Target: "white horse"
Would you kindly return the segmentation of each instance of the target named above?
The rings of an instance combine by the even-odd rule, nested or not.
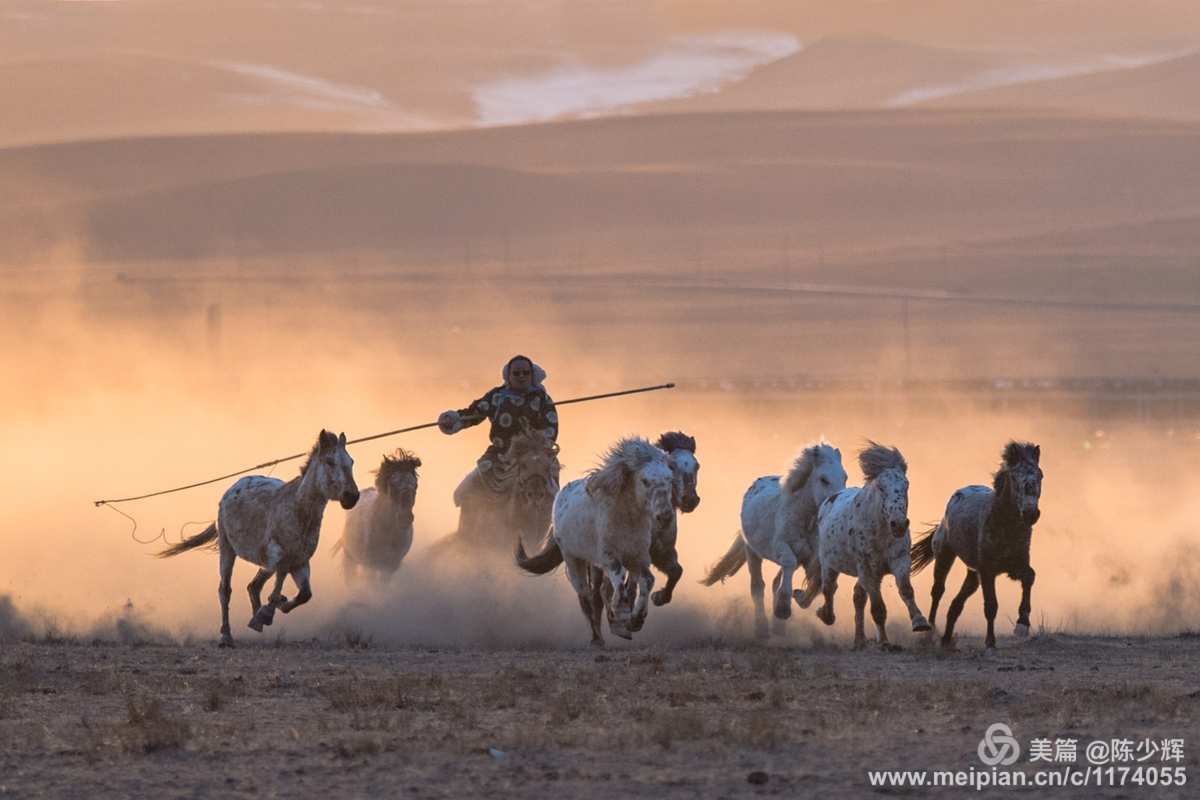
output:
[[[870,442],[859,454],[859,463],[865,479],[864,486],[846,489],[822,503],[818,516],[819,548],[824,604],[816,613],[828,626],[834,624],[833,600],[840,572],[858,578],[853,595],[855,610],[855,649],[865,646],[864,609],[869,596],[872,617],[877,627],[880,645],[890,648],[886,633],[886,611],[881,592],[882,577],[889,573],[894,576],[899,592],[907,607],[914,632],[929,631],[930,626],[916,605],[910,578],[911,568],[907,465],[898,449]]]
[[[516,546],[516,562],[521,569],[534,574],[545,574],[565,561],[568,579],[578,595],[580,606],[592,629],[592,645],[603,646],[600,625],[603,604],[594,602],[590,573],[593,565],[602,571],[616,597],[609,618],[611,632],[628,640],[644,621],[654,577],[650,568],[650,549],[653,530],[668,523],[674,512],[671,502],[673,475],[667,454],[641,437],[620,439],[606,454],[600,466],[583,478],[568,483],[555,498],[552,522],[541,550],[530,557],[519,539]]]
[[[386,584],[398,570],[413,542],[414,505],[418,484],[417,470],[421,465],[420,458],[399,447],[393,456],[385,455],[376,474],[374,487],[365,489],[355,507],[347,514],[342,538],[333,546],[332,554],[341,553],[343,572],[347,585],[354,583],[361,571],[368,572],[379,586]]]
[[[781,570],[774,583],[774,617],[781,621],[790,617],[793,598],[804,609],[810,605],[820,586],[820,570],[817,558],[816,522],[818,508],[824,500],[844,488],[847,476],[842,464],[840,451],[825,442],[805,447],[785,479],[775,475],[760,477],[750,487],[744,496],[741,513],[742,528],[727,552],[701,582],[710,586],[736,573],[744,563],[749,565],[751,595],[755,606],[756,635],[763,639],[769,634],[765,609],[762,563],[765,559],[780,565]],[[806,577],[805,592],[793,591],[793,575],[800,565],[804,568]]]
[[[352,472],[353,462],[346,449],[346,437],[322,430],[298,476],[289,482],[263,476],[247,476],[238,480],[221,497],[217,523],[159,553],[159,557],[169,557],[200,547],[219,550],[220,562],[221,647],[233,646],[229,623],[232,571],[237,556],[261,568],[248,586],[253,615],[248,627],[260,632],[263,626],[271,624],[276,608],[286,613],[311,600],[310,561],[317,548],[326,503],[337,499],[345,509],[352,509],[360,497]],[[285,577],[290,574],[298,589],[297,597],[290,601],[280,593]],[[262,588],[273,574],[276,582],[265,607],[261,601]]]

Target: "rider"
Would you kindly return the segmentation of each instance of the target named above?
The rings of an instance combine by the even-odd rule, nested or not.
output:
[[[497,462],[507,450],[513,435],[523,431],[542,431],[550,442],[556,441],[558,433],[558,420],[553,402],[543,386],[546,372],[525,355],[516,355],[507,362],[502,371],[504,383],[492,389],[464,409],[444,411],[438,418],[438,427],[443,433],[452,434],[480,423],[486,419],[490,421],[490,445],[477,462],[477,467],[463,480],[455,494],[456,502],[476,479],[495,468]]]

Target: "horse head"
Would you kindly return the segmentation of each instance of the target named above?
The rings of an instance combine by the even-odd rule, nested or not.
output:
[[[842,464],[840,450],[825,442],[821,442],[805,448],[795,462],[791,470],[784,480],[784,490],[790,494],[807,493],[812,502],[812,508],[817,509],[829,498],[845,489],[848,476]]]
[[[411,525],[414,519],[413,510],[418,484],[417,468],[421,466],[420,458],[402,448],[398,448],[393,455],[385,455],[376,473],[375,486],[381,495],[391,501],[397,508],[403,522],[407,525]]]
[[[622,511],[629,513],[643,512],[651,517],[655,526],[668,525],[675,510],[672,501],[672,489],[674,478],[666,453],[639,437],[631,437],[620,441],[609,450],[602,464],[589,475],[586,485],[587,493],[594,497],[598,496],[623,506]]]
[[[1005,447],[1002,467],[996,474],[993,487],[998,498],[1007,495],[1010,502],[1014,505],[1022,520],[1031,526],[1041,517],[1039,507],[1043,476],[1043,472],[1040,466],[1040,446],[1030,443],[1011,441]]]
[[[306,463],[301,469],[301,474],[307,476],[310,471],[322,496],[327,500],[337,500],[347,510],[353,508],[359,499],[359,491],[353,475],[353,461],[346,449],[346,437],[344,433],[337,435],[322,429]]]
[[[700,466],[695,454],[696,442],[694,438],[680,432],[671,432],[661,435],[654,445],[670,455],[668,461],[673,474],[672,503],[684,513],[690,513],[698,507],[700,498],[697,492],[698,472]]]
[[[868,446],[859,453],[859,463],[867,482],[875,488],[880,501],[882,522],[894,537],[902,537],[909,534],[908,499],[909,481],[907,477],[907,464],[899,450],[868,441]]]
[[[517,473],[517,490],[526,504],[535,504],[552,501],[559,489],[560,464],[557,457],[559,450],[558,445],[542,432],[533,430],[518,433],[513,436],[503,457],[508,464],[515,465]]]

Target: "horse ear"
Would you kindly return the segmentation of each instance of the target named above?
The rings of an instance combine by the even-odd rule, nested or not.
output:
[[[1033,448],[1034,459],[1035,463],[1040,463],[1040,445],[1034,444],[1032,450]]]
[[[318,451],[324,451],[328,449],[332,443],[336,442],[336,440],[330,432],[323,428],[320,432],[318,439]]]
[[[340,432],[338,439],[338,443],[343,446],[345,446],[347,442],[347,438],[344,432]]]

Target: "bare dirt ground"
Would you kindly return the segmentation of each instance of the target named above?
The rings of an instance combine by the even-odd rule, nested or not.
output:
[[[1083,637],[1045,633],[1024,643],[1002,638],[999,652],[987,656],[976,639],[963,639],[953,654],[917,647],[895,654],[830,645],[804,649],[712,640],[683,647],[612,647],[607,650],[386,649],[359,639],[240,646],[227,652],[207,642],[133,645],[53,639],[0,646],[0,796],[307,797],[320,791],[332,796],[737,796],[751,794],[794,796],[963,796],[969,789],[872,789],[867,769],[985,770],[975,748],[991,723],[1008,722],[1024,751],[1014,769],[1030,771],[1030,739],[1076,738],[1082,765],[1085,744],[1094,739],[1183,738],[1189,779],[1200,779],[1197,769],[1200,637]],[[1194,788],[1130,786],[1113,789],[1023,790],[1035,796],[1086,797],[1194,796]],[[991,790],[979,796],[1012,796],[1012,790]]]

